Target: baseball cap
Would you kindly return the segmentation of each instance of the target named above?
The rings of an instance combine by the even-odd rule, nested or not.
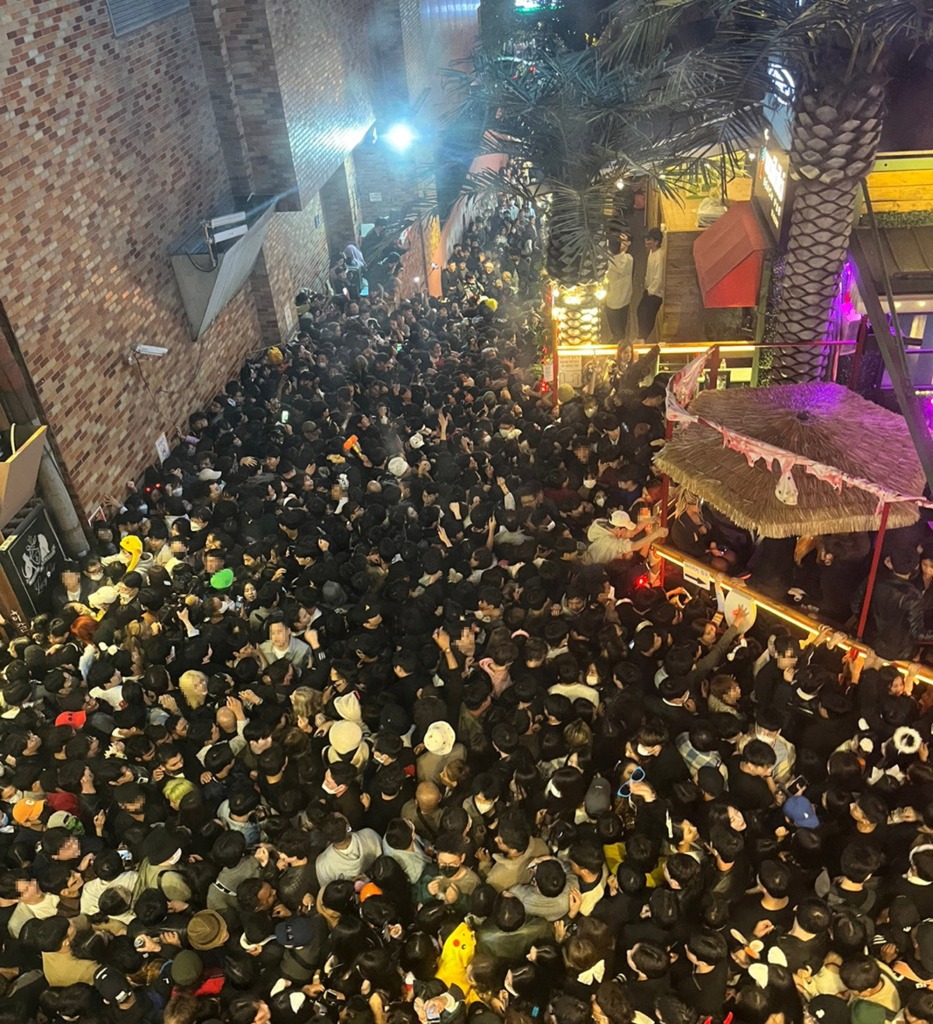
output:
[[[88,604],[93,608],[97,608],[108,607],[118,600],[119,595],[115,587],[110,585],[106,585],[101,587],[89,595],[88,600]]]
[[[218,591],[228,589],[234,584],[234,574],[231,568],[225,568],[213,574],[210,579],[211,588]]]
[[[133,997],[133,989],[125,975],[111,967],[101,967],[94,973],[94,986],[101,997],[109,1004],[122,1004]]]
[[[307,946],[311,943],[313,936],[313,927],[311,922],[308,918],[298,917],[291,917],[276,924],[274,933],[275,939],[280,945],[290,948],[298,948]]]
[[[24,798],[18,801],[13,805],[12,812],[12,819],[19,824],[23,824],[40,818],[45,808],[45,800],[31,800]]]
[[[796,827],[812,829],[818,827],[820,823],[813,804],[804,796],[796,795],[787,799],[783,806],[783,813]]]
[[[610,524],[616,528],[632,529],[635,524],[627,513],[621,510],[615,510],[610,517]]]
[[[55,720],[55,726],[68,726],[79,729],[85,725],[87,717],[86,713],[82,711],[71,712],[71,711],[59,713]]]
[[[81,834],[83,830],[80,820],[72,813],[65,811],[56,811],[50,817],[47,824],[48,828],[62,827],[71,832]]]

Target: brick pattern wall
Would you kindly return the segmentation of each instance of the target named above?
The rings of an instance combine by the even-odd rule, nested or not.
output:
[[[373,116],[369,93],[372,69],[365,43],[365,26],[370,22],[379,0],[343,0],[339,3],[278,0],[269,6],[269,25],[301,204],[308,202],[330,177],[372,124]],[[258,0],[241,0],[247,4]]]
[[[125,482],[153,459],[156,436],[183,429],[190,411],[221,388],[245,354],[275,341],[294,324],[293,294],[302,285],[320,286],[327,273],[327,246],[318,188],[346,160],[348,196],[357,227],[363,216],[351,152],[373,121],[368,89],[372,70],[365,39],[379,0],[192,0],[192,8],[116,40],[104,0],[1,0],[4,15],[0,43],[0,203],[0,287],[5,307],[80,501],[90,511],[107,495],[123,495]],[[197,345],[192,343],[167,253],[172,242],[234,192],[285,193],[294,212],[277,213],[253,277]],[[132,342],[168,347],[169,356],[130,364],[126,358]]]
[[[0,284],[6,309],[81,502],[89,510],[152,459],[155,437],[182,424],[193,402],[214,393],[259,335],[248,288],[219,319],[201,343],[202,358],[197,360],[166,251],[171,241],[230,190],[191,15],[184,12],[115,40],[104,0],[22,0],[5,4],[0,53],[0,111],[5,125],[0,140]],[[155,343],[171,350],[168,358],[146,360],[138,369],[125,362],[130,343]]]
[[[335,171],[321,189],[319,194],[321,201],[328,244],[331,254],[340,253],[354,239],[355,235],[351,204],[345,166],[345,161]]]
[[[273,220],[252,278],[253,289],[264,343],[271,344],[290,333],[298,319],[293,297],[301,287],[311,287],[317,290],[323,290],[328,270],[328,247],[320,196],[316,194],[301,212],[277,214]]]
[[[216,0],[217,47],[209,47],[210,56],[216,58],[217,49],[225,48],[228,72],[232,79],[235,101],[242,124],[252,177],[250,190],[261,194],[282,195],[281,209],[299,209],[295,163],[289,137],[270,19],[267,14],[267,4],[258,0]]]
[[[413,102],[418,99],[423,91],[431,86],[439,69],[431,64],[431,60],[425,49],[425,37],[422,24],[421,7],[421,0],[398,0],[401,26],[405,74],[408,86],[409,97]]]
[[[327,241],[320,196],[316,194],[300,214],[288,214],[278,218],[278,225],[284,237],[289,261],[289,268],[294,286],[290,300],[300,287],[311,287],[317,290],[323,290],[329,268]]]
[[[233,65],[222,26],[222,0],[191,0],[191,9],[213,110],[232,191],[236,194],[245,196],[257,189],[253,173],[246,136],[246,130],[237,97]]]
[[[347,189],[350,203],[351,217],[353,223],[355,236],[359,236],[360,229],[362,222],[362,213],[360,193],[356,170],[356,165],[352,154],[349,154],[344,162],[344,166],[347,183]]]

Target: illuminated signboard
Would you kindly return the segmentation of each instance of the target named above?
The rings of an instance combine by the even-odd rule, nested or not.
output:
[[[517,13],[524,14],[533,14],[548,11],[557,11],[563,9],[564,5],[563,0],[514,0],[514,7]]]
[[[787,172],[785,163],[779,155],[765,148],[762,152],[761,165],[761,180],[763,189],[769,205],[769,217],[775,228],[779,229],[782,215],[787,184]]]

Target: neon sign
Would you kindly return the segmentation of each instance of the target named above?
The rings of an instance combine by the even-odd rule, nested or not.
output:
[[[779,228],[782,214],[787,183],[787,173],[778,156],[765,148],[762,154],[762,184],[770,205],[769,216],[775,228]]]

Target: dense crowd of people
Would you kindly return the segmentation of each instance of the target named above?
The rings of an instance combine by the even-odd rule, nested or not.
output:
[[[95,554],[64,569],[51,613],[10,646],[2,673],[1,1022],[435,1024],[589,1024],[804,1024],[933,1024],[933,778],[929,696],[876,658],[849,659],[828,630],[807,643],[742,611],[727,620],[715,596],[657,584],[649,544],[662,536],[651,459],[663,434],[663,387],[624,348],[609,380],[555,408],[522,369],[535,361],[536,319],[519,304],[535,273],[532,217],[503,203],[447,270],[447,297],[394,302],[389,293],[302,295],[299,335],[252,362],[190,423],[188,436],[98,533]]]

